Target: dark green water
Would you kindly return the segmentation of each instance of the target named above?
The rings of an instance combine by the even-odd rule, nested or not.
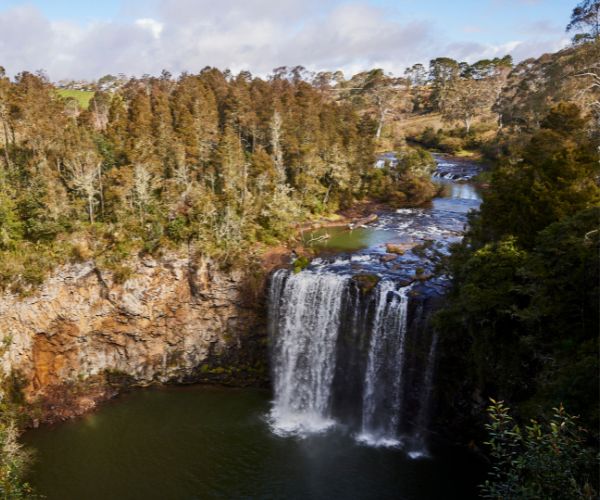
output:
[[[50,500],[221,499],[475,499],[475,483],[480,479],[481,469],[472,457],[459,450],[444,448],[432,451],[433,459],[410,460],[402,451],[361,446],[340,431],[303,439],[278,437],[271,433],[264,416],[269,408],[270,393],[258,390],[197,387],[186,387],[138,391],[105,405],[96,413],[77,420],[28,432],[24,437],[25,443],[37,451],[37,459],[30,478],[35,487]]]
[[[314,248],[321,250],[328,250],[338,252],[347,252],[359,250],[377,246],[398,238],[395,232],[373,227],[359,227],[352,230],[345,227],[333,227],[331,228],[324,228],[306,232],[303,236],[303,241],[307,243],[316,238],[327,236],[327,239],[319,240],[309,244]]]

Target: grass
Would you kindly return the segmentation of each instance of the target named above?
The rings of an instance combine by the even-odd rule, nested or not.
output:
[[[92,91],[65,89],[56,90],[60,96],[64,98],[72,98],[76,100],[82,109],[88,109],[90,101],[94,95],[94,91]]]
[[[452,154],[454,155],[452,156],[463,158],[477,158],[481,156],[482,155],[478,152],[470,150],[461,149]]]
[[[401,132],[403,132],[405,136],[416,135],[421,132],[426,128],[430,127],[435,130],[443,128],[447,125],[443,121],[439,113],[429,113],[425,114],[418,114],[407,117],[398,124]]]

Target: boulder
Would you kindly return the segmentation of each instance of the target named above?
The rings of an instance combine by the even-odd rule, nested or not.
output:
[[[401,255],[418,245],[414,241],[409,243],[386,243],[386,252]]]
[[[385,263],[392,261],[398,258],[398,254],[393,254],[387,253],[389,254],[385,254],[380,257],[380,260]]]

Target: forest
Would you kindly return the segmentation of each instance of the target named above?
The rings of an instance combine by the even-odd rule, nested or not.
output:
[[[98,262],[126,273],[121,261],[136,252],[156,252],[165,247],[185,247],[229,264],[257,243],[271,244],[289,235],[290,226],[312,213],[331,212],[368,193],[372,185],[373,126],[368,117],[361,117],[350,105],[333,103],[324,93],[305,82],[282,74],[266,81],[244,73],[234,77],[209,67],[197,75],[183,75],[176,80],[166,73],[159,78],[131,79],[115,94],[96,93],[84,111],[71,99],[61,98],[44,76],[22,73],[13,81],[2,79],[2,122],[4,131],[2,221],[2,283],[17,288],[43,279],[45,267],[64,260],[98,258]]]
[[[599,396],[598,373],[600,209],[600,49],[597,1],[586,0],[576,7],[567,29],[574,34],[572,45],[558,52],[514,64],[510,56],[467,63],[444,57],[410,67],[399,77],[375,68],[346,78],[341,72],[311,72],[302,67],[277,68],[266,78],[207,67],[194,74],[118,78],[109,75],[89,85],[93,92],[87,104],[64,93],[42,73],[23,72],[10,79],[0,67],[0,288],[6,293],[30,297],[59,264],[90,261],[123,283],[131,277],[131,258],[175,252],[210,259],[223,268],[255,266],[262,254],[278,245],[296,246],[296,228],[303,222],[321,220],[368,200],[394,208],[426,205],[438,192],[431,182],[432,151],[478,158],[489,166],[477,180],[484,188],[481,209],[470,214],[466,237],[438,260],[439,271],[451,276],[450,292],[434,321],[443,346],[438,370],[444,373],[438,421],[483,444],[496,467],[482,491],[486,498],[596,498],[598,457]],[[5,402],[1,430],[0,489],[7,498],[28,498],[30,491],[18,482],[25,457],[19,450],[12,402]],[[378,154],[393,150],[399,153],[398,165],[375,166]]]

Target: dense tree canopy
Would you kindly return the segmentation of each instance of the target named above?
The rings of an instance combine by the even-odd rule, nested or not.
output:
[[[175,80],[168,74],[129,80],[112,93],[97,91],[84,111],[61,97],[43,75],[21,73],[13,82],[3,75],[0,79],[0,181],[3,187],[0,197],[0,251],[6,252],[0,271],[5,281],[27,283],[41,279],[41,266],[49,266],[75,252],[75,258],[96,257],[116,266],[131,251],[153,251],[186,243],[199,252],[229,263],[258,242],[271,243],[287,237],[293,224],[306,217],[332,212],[364,196],[394,197],[406,203],[423,202],[431,193],[429,181],[417,182],[412,178],[427,174],[407,171],[383,190],[378,176],[374,177],[374,139],[382,124],[351,98],[324,90],[323,85],[340,77],[320,75],[321,87],[308,82],[303,68],[280,68],[267,80],[252,77],[247,71],[236,76],[208,67],[196,75],[184,74]],[[394,93],[388,77],[377,71],[364,76],[362,98],[378,109],[377,116],[385,116]],[[392,172],[383,171],[384,178],[392,179]]]
[[[505,164],[495,170],[493,181],[494,189],[488,193],[481,208],[481,220],[476,226],[485,241],[495,241],[509,235],[515,236],[521,245],[529,249],[534,244],[537,233],[552,223],[573,215],[580,211],[597,205],[600,201],[600,190],[595,179],[598,172],[598,155],[585,130],[585,120],[581,117],[579,109],[573,104],[561,103],[542,121],[540,130],[534,134],[518,162]]]
[[[597,181],[600,166],[597,146],[586,131],[580,111],[575,105],[563,103],[552,109],[523,150],[495,167],[480,213],[471,217],[471,228],[462,244],[456,247],[450,260],[453,283],[449,306],[440,316],[440,327],[446,331],[448,343],[444,361],[449,371],[464,370],[456,379],[469,380],[469,389],[454,387],[456,396],[465,390],[471,392],[467,399],[473,395],[497,397],[511,401],[522,415],[536,416],[562,403],[592,430],[598,426],[598,336],[600,312],[598,307],[600,191]]]

